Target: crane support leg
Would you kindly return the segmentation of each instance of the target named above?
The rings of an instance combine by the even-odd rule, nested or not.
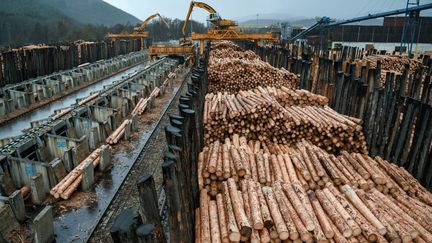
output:
[[[205,40],[200,40],[200,55],[203,55],[204,53],[204,47],[205,45],[204,44]]]

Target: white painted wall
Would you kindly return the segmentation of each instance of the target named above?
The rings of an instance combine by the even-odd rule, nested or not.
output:
[[[382,50],[386,50],[390,52],[394,51],[396,46],[399,47],[401,43],[391,43],[371,42],[334,42],[333,41],[332,46],[333,48],[335,44],[341,44],[345,46],[351,46],[355,47],[364,48],[366,44],[373,44],[375,49]],[[413,53],[420,54],[421,54],[427,51],[432,53],[432,44],[426,43],[418,43],[413,45]]]

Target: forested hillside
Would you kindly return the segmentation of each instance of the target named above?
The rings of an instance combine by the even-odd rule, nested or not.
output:
[[[49,43],[67,41],[73,41],[78,39],[91,40],[103,40],[107,32],[117,33],[124,32],[131,32],[134,26],[142,22],[135,17],[100,0],[4,0],[0,0],[0,47],[13,47],[27,44],[42,43]],[[146,27],[155,41],[163,41],[171,39],[177,39],[181,37],[181,29],[183,21],[177,19],[173,20],[168,20],[170,24],[170,31],[156,19]],[[193,30],[197,32],[205,31],[205,26],[200,23],[193,22]]]

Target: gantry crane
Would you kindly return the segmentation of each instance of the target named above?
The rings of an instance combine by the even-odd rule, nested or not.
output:
[[[190,17],[194,7],[198,7],[203,9],[209,12],[208,21],[210,24],[210,28],[207,33],[191,33],[191,40],[200,40],[200,51],[202,55],[204,46],[204,41],[209,40],[245,40],[262,41],[266,40],[271,41],[279,41],[279,36],[269,32],[265,33],[246,33],[240,32],[235,21],[227,19],[222,19],[218,12],[213,8],[206,3],[193,1],[190,4],[188,12],[182,29],[183,35],[185,35],[187,25],[188,25]]]
[[[145,47],[144,43],[144,39],[149,37],[149,32],[145,30],[146,25],[153,19],[158,16],[161,21],[169,28],[171,28],[170,27],[168,23],[159,13],[154,13],[156,14],[151,15],[144,20],[139,26],[135,27],[133,32],[131,33],[121,33],[117,34],[109,33],[107,35],[108,38],[114,38],[112,39],[121,38],[141,38],[141,49],[144,49]]]
[[[327,17],[321,18],[317,23],[305,30],[290,39],[291,43],[292,42],[301,37],[306,35],[310,32],[317,28],[330,28],[341,25],[372,19],[402,14],[405,14],[405,16],[410,16],[417,17],[419,16],[419,12],[423,10],[432,9],[432,3],[425,4],[421,5],[416,4],[416,6],[412,7],[408,7],[408,2],[406,8],[388,11],[379,13],[371,14],[346,20],[338,21],[335,22]],[[410,43],[406,43],[404,43],[408,41],[405,39],[406,31],[405,21],[404,24],[404,28],[402,31],[402,35],[400,49],[401,54],[403,51],[402,47],[406,44],[408,45],[408,54],[411,54],[413,44],[414,40],[413,38],[415,33],[415,28],[412,29],[411,38]],[[406,19],[403,20],[406,21]]]

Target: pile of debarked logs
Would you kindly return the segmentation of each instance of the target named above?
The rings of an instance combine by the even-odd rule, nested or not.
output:
[[[254,74],[253,66],[265,67],[254,58],[240,58],[242,54],[235,54],[235,66],[228,60],[211,59],[209,66],[209,85],[214,87],[206,97],[204,107],[205,145],[198,157],[198,182],[200,193],[200,203],[195,212],[195,230],[196,242],[333,242],[341,243],[356,242],[432,242],[432,195],[404,169],[393,164],[378,156],[374,157],[369,156],[362,132],[361,120],[337,113],[327,106],[328,99],[303,90],[295,90],[290,78],[281,76],[255,82],[249,75]],[[215,48],[220,56],[224,49],[241,52],[239,48],[224,42]]]

